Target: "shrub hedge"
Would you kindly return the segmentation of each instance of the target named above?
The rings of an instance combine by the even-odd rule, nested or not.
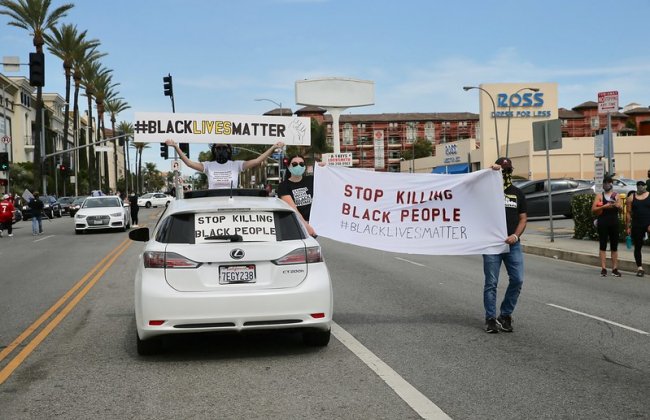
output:
[[[591,207],[594,199],[594,194],[577,194],[572,197],[571,205],[574,222],[574,239],[587,239],[598,240],[598,235],[597,230],[594,224],[595,216],[591,211]],[[626,236],[625,221],[626,205],[625,207],[626,194],[619,194],[619,200],[623,207],[623,211],[619,213],[619,238],[621,242],[624,241]]]

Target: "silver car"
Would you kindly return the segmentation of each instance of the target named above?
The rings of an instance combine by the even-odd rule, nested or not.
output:
[[[568,217],[572,217],[571,204],[572,197],[576,194],[594,194],[593,184],[582,180],[577,180],[564,178],[550,180],[553,212],[554,216],[560,215]],[[528,212],[527,213],[528,217],[549,217],[549,206],[548,195],[549,189],[547,180],[530,180],[514,183],[525,194]]]

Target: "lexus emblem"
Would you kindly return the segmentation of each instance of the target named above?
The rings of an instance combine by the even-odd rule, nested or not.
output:
[[[230,255],[233,259],[237,259],[238,260],[243,258],[245,254],[243,250],[238,248],[235,248],[237,249],[233,249],[230,253]]]

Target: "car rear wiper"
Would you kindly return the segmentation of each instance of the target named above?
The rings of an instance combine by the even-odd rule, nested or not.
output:
[[[218,235],[208,236],[203,239],[208,240],[228,240],[231,242],[242,242],[244,238],[240,235],[234,234],[236,235]]]

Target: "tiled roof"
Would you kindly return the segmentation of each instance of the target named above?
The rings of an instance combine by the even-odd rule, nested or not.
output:
[[[589,101],[585,102],[572,108],[574,110],[584,108],[597,108],[598,106],[598,104],[596,102],[592,101]]]
[[[582,114],[571,110],[568,110],[564,108],[559,108],[558,111],[558,117],[561,119],[583,119],[584,117]]]
[[[639,107],[632,109],[625,112],[625,114],[629,115],[636,114],[650,114],[650,107]]]
[[[319,113],[324,114],[326,111],[326,109],[316,106],[305,106],[305,107],[298,109],[295,113],[298,115],[304,113]]]
[[[263,115],[268,116],[291,116],[292,112],[291,108],[276,108],[274,109],[269,111],[263,114]]]
[[[454,121],[479,120],[479,115],[474,113],[464,112],[450,112],[448,113],[393,113],[371,114],[342,114],[340,117],[340,122],[378,122],[421,121]],[[331,115],[327,114],[324,121],[330,122],[332,120]]]

